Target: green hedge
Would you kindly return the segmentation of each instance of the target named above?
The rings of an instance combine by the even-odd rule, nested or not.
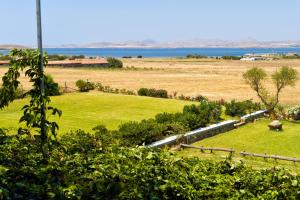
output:
[[[167,91],[163,89],[145,88],[140,88],[138,91],[138,95],[141,96],[157,97],[158,98],[168,98],[168,93]]]

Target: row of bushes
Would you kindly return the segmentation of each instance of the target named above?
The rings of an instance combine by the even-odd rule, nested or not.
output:
[[[123,199],[300,199],[300,176],[292,174],[282,169],[275,168],[271,169],[254,170],[240,163],[233,164],[228,161],[219,162],[205,161],[195,157],[183,158],[178,155],[165,150],[145,148],[126,148],[113,145],[107,145],[107,138],[103,138],[102,134],[104,130],[100,128],[93,135],[79,131],[63,135],[58,142],[53,144],[48,163],[45,164],[39,147],[35,141],[14,136],[8,136],[0,133],[0,199]]]
[[[260,110],[263,108],[261,104],[259,103],[253,102],[252,100],[240,101],[233,100],[230,102],[226,102],[224,103],[225,109],[225,114],[229,116],[236,117],[234,116],[239,116],[239,117],[253,112],[259,110]]]
[[[195,54],[189,54],[185,57],[188,58],[194,58],[198,59],[203,58],[207,58],[209,57],[205,55]]]
[[[88,80],[86,81],[82,80],[78,80],[76,83],[76,85],[78,88],[80,92],[87,92],[91,90],[97,89],[99,91],[107,93],[123,94],[130,95],[136,95],[136,93],[132,90],[123,89],[113,88],[109,86],[105,86],[100,83],[96,83],[88,81]]]
[[[158,140],[165,138],[166,136],[183,134],[188,131],[207,126],[208,124],[217,122],[221,120],[221,116],[222,110],[221,105],[214,102],[202,102],[198,105],[188,105],[184,107],[182,112],[174,113],[165,113],[157,114],[154,119],[144,120],[140,122],[128,122],[120,125],[118,131],[114,131],[113,136],[121,143],[126,146],[133,146],[138,145],[149,144]]]
[[[225,60],[239,60],[243,57],[239,56],[222,56],[221,58]]]
[[[162,89],[158,89],[150,88],[151,89],[145,88],[140,88],[138,91],[138,95],[141,96],[157,97],[158,98],[168,98],[168,92],[166,90]]]
[[[124,89],[113,88],[109,86],[105,86],[100,83],[96,83],[95,86],[95,88],[99,91],[107,93],[123,94],[128,95],[136,95],[135,91],[131,90],[129,90],[122,88]]]
[[[133,56],[123,56],[122,58],[128,59],[135,58]],[[137,58],[143,58],[143,56],[142,55],[138,55],[138,56],[135,57]]]

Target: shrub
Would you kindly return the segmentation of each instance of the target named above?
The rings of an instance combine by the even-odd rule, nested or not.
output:
[[[168,93],[167,91],[163,89],[159,89],[157,90],[153,88],[147,89],[149,88],[140,88],[138,91],[138,95],[141,96],[157,97],[160,98],[168,98]]]
[[[80,92],[87,92],[91,90],[95,89],[95,84],[91,82],[82,80],[78,80],[76,83],[76,85],[78,88]]]
[[[167,91],[163,89],[159,89],[159,90],[154,91],[154,95],[153,96],[161,98],[168,98],[168,92]]]
[[[233,117],[236,116],[241,116],[246,114],[247,113],[247,109],[245,104],[242,102],[237,102],[234,100],[233,100],[229,103],[225,103],[225,109],[226,107],[225,114]]]
[[[115,58],[109,57],[108,59],[107,57],[108,67],[111,68],[122,68],[123,66],[123,65],[122,61]]]
[[[222,59],[227,60],[239,60],[243,57],[239,56],[222,56]]]
[[[289,108],[287,113],[289,118],[292,118],[294,120],[300,120],[300,106],[294,106],[296,107]]]
[[[54,82],[54,80],[51,75],[47,75],[45,79],[45,92],[46,92],[48,96],[56,96],[61,94],[60,92],[60,88],[58,84],[59,83]]]
[[[49,61],[50,60],[64,60],[68,58],[68,56],[62,55],[52,54],[54,55],[47,55]]]
[[[165,126],[156,122],[154,121],[156,120],[144,120],[140,122],[128,122],[121,125],[120,125],[119,129],[120,139],[123,144],[127,146],[133,146],[138,145],[149,144],[162,138],[163,136],[163,131],[165,130]]]
[[[164,113],[158,114],[155,116],[155,120],[159,123],[165,124],[172,123],[178,123],[186,127],[190,130],[193,130],[201,127],[205,127],[206,125],[210,123],[219,121],[221,118],[221,107],[219,104],[212,102],[203,102],[199,104],[201,105],[193,105],[185,106],[182,113],[174,113],[176,114]]]
[[[196,101],[200,102],[204,101],[208,101],[208,98],[204,96],[200,95],[198,95],[192,99],[194,100],[192,101]]]
[[[147,88],[140,88],[138,91],[138,95],[141,96],[148,96],[149,92],[149,89]]]
[[[207,123],[205,125],[212,122],[216,122],[220,120],[221,118],[222,109],[220,105],[218,103],[214,102],[209,102],[203,101],[197,106],[193,104],[194,105],[185,106],[183,110],[183,113],[189,113],[197,115],[197,116],[203,120],[205,121],[202,121]]]
[[[204,55],[194,54],[189,54],[185,57],[188,58],[194,58],[198,59],[203,58],[208,58],[208,57]]]
[[[225,109],[225,114],[233,117],[237,116],[241,116],[247,114],[248,112],[248,114],[256,110],[260,110],[262,108],[261,104],[251,101],[253,100],[248,100],[239,102],[235,100],[233,100],[229,103],[226,102],[225,105],[226,111]]]
[[[69,58],[71,60],[79,59],[83,59],[86,57],[83,55],[74,55]]]

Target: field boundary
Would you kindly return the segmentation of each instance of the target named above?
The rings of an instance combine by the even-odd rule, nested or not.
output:
[[[287,156],[274,155],[262,154],[252,153],[243,151],[239,153],[241,156],[246,157],[244,156],[255,157],[264,158],[264,160],[269,159],[274,159],[275,161],[279,160],[288,161],[296,163],[296,162],[300,162],[300,158],[286,157]],[[183,148],[188,148],[199,149],[203,154],[205,150],[206,151],[210,151],[210,153],[213,153],[213,151],[217,151],[228,152],[229,154],[228,158],[230,158],[234,155],[235,151],[234,149],[230,148],[209,147],[198,146],[195,146],[184,144],[180,144],[180,147]]]
[[[264,116],[267,111],[265,110],[260,110],[241,117],[241,119],[239,120],[229,120],[214,124],[211,125],[207,127],[197,129],[186,133],[187,134],[181,135],[177,135],[171,136],[161,140],[155,142],[149,145],[149,147],[156,147],[171,146],[176,144],[180,141],[185,143],[186,144],[191,144],[204,139],[212,137],[216,135],[230,131],[239,127],[236,125],[242,122],[248,123],[260,118],[264,117]]]

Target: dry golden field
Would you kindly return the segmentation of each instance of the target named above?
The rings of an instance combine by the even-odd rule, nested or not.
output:
[[[87,79],[91,81],[97,82],[117,88],[123,88],[136,90],[142,87],[149,87],[166,89],[171,93],[177,91],[178,95],[182,94],[191,96],[199,94],[203,95],[215,100],[222,98],[227,100],[234,99],[247,99],[251,98],[256,99],[255,93],[243,82],[242,74],[251,67],[255,66],[262,67],[269,73],[271,73],[281,66],[290,66],[296,68],[300,72],[300,60],[285,60],[263,61],[232,61],[209,59],[184,59],[150,58],[148,59],[123,59],[124,67],[134,67],[135,69],[120,70],[98,69],[57,68],[47,68],[47,73],[52,75],[57,82],[62,86],[66,82],[69,87],[75,87],[75,82],[79,79]],[[300,80],[294,88],[288,88],[283,92],[281,100],[286,104],[300,104]],[[3,75],[6,69],[2,67],[0,69],[0,75]],[[23,82],[24,88],[28,88],[30,84]],[[269,83],[267,87],[272,87]]]

